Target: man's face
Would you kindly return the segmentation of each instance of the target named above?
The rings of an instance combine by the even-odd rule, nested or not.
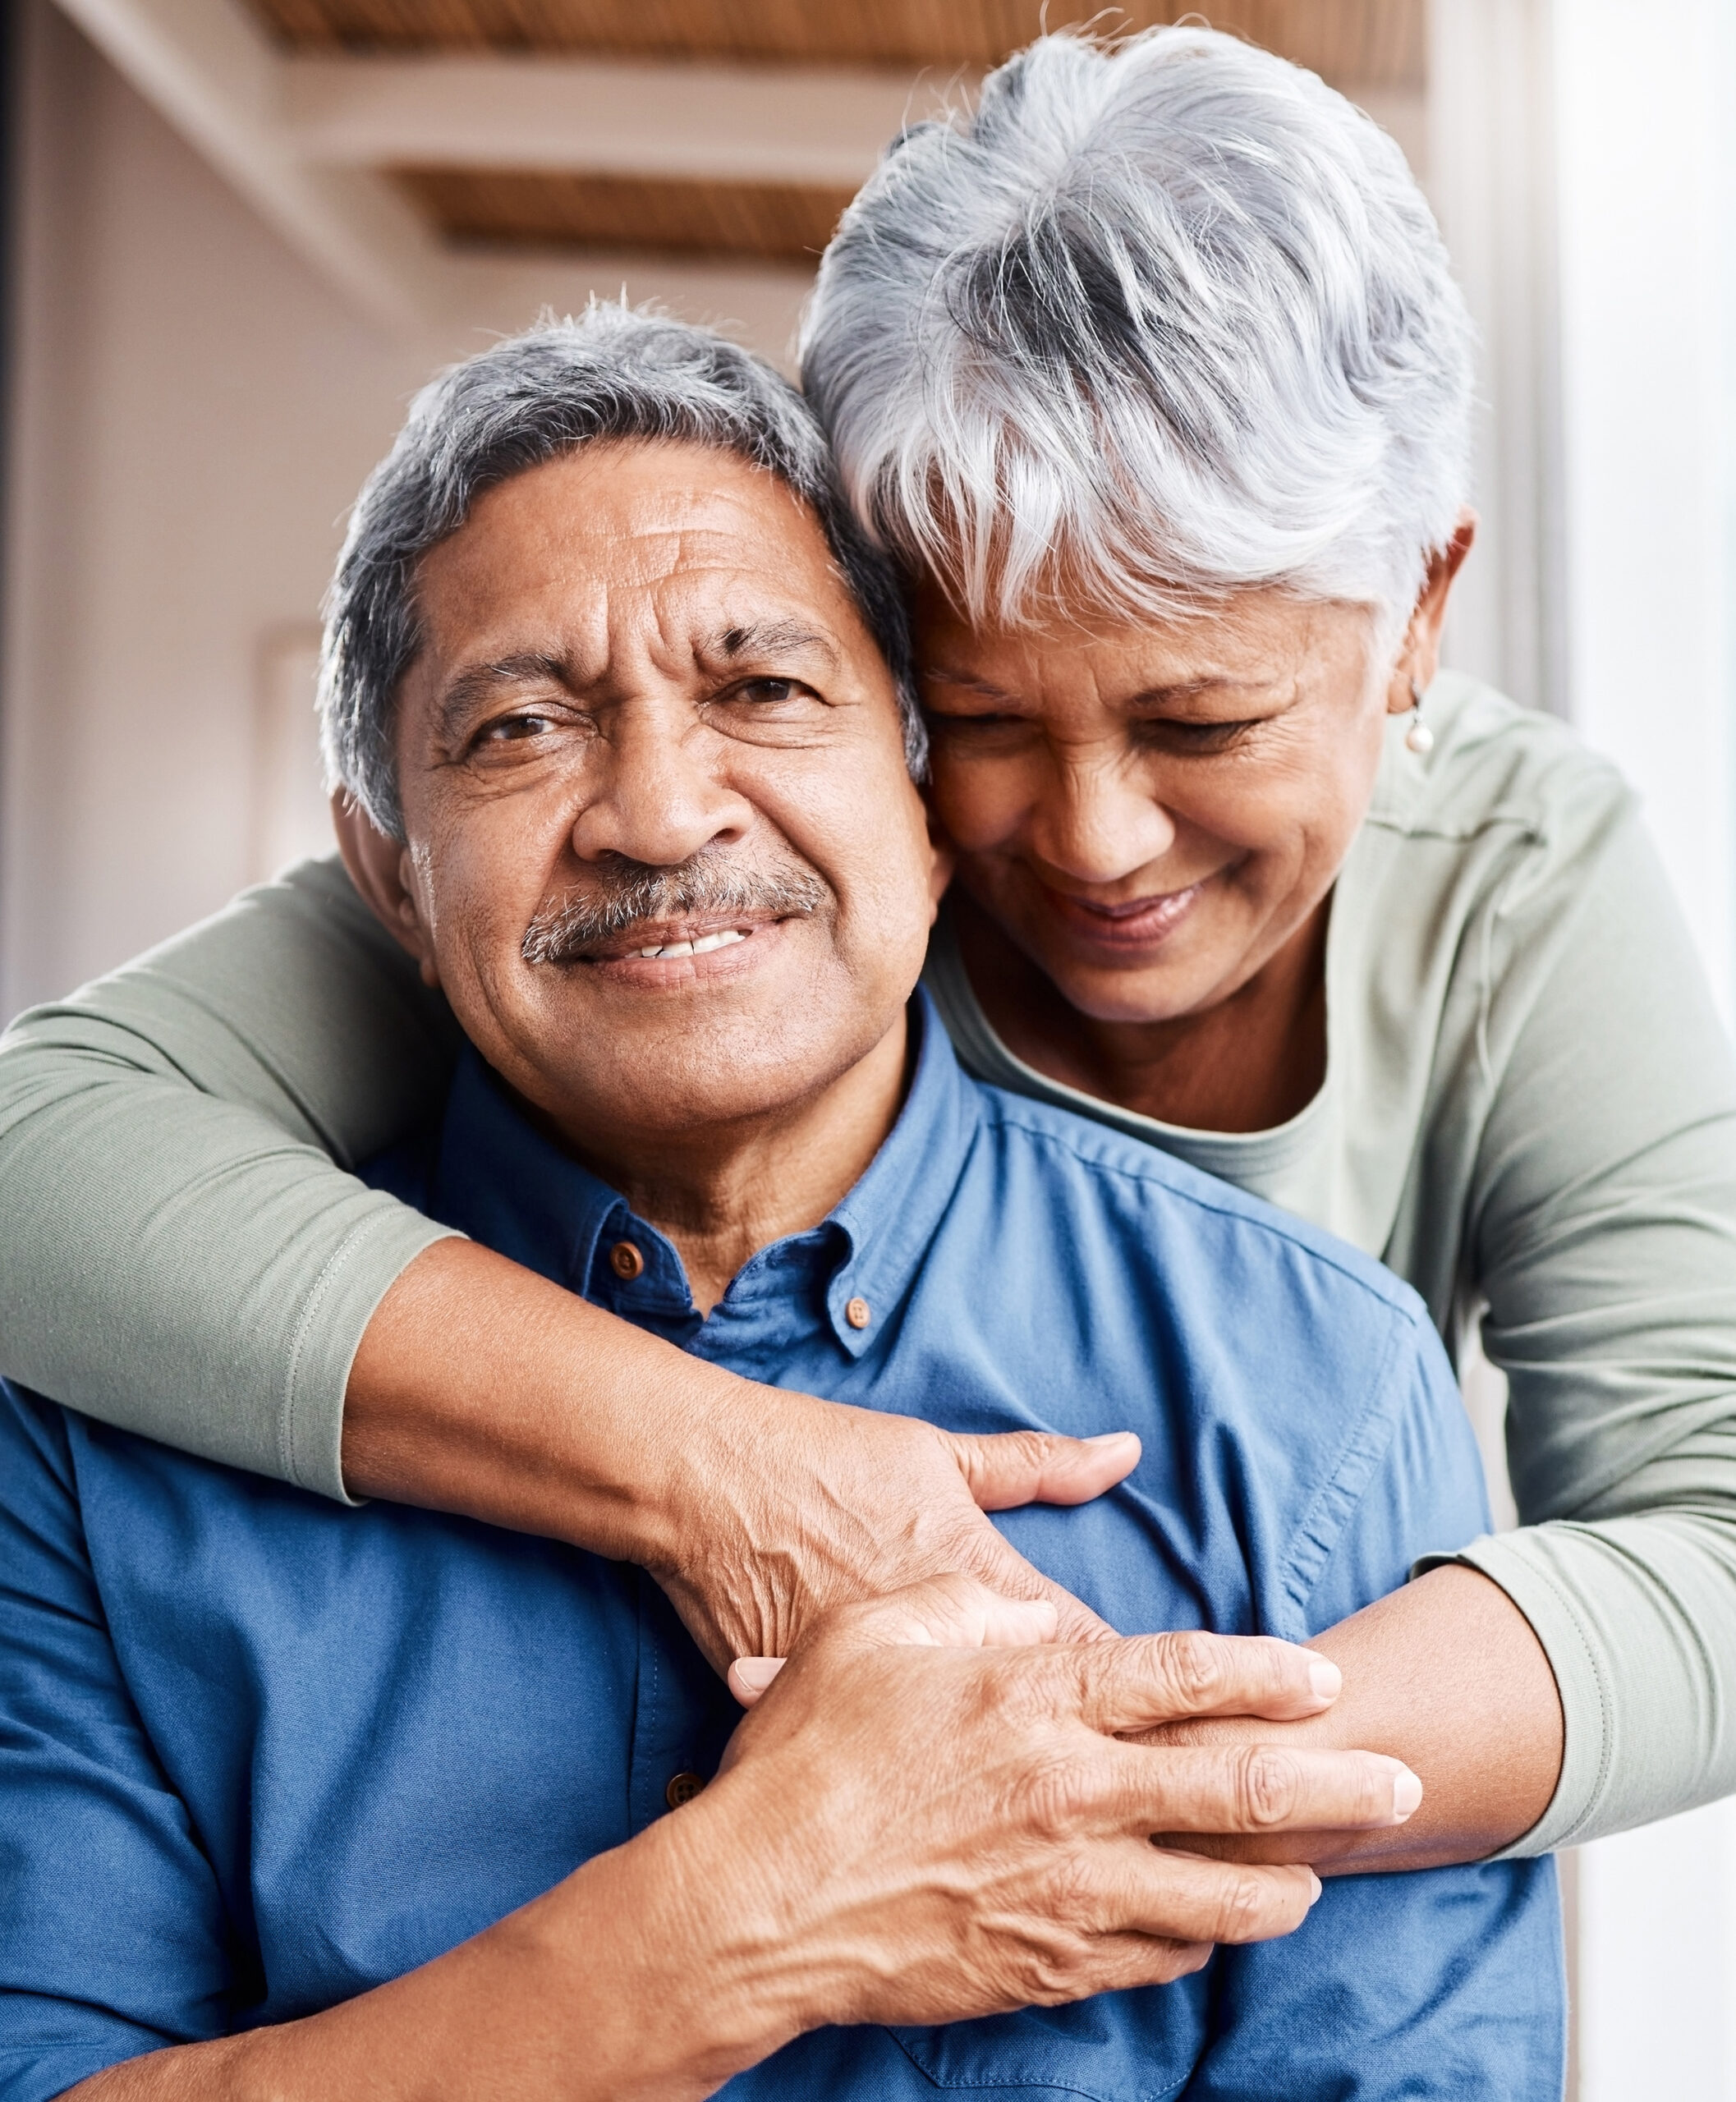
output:
[[[935,864],[920,801],[906,772],[894,685],[811,517],[780,481],[727,455],[684,444],[597,445],[498,485],[420,566],[418,604],[425,643],[400,687],[397,750],[416,939],[472,1041],[516,1090],[582,1144],[618,1146],[804,1107],[899,1028],[932,920]]]

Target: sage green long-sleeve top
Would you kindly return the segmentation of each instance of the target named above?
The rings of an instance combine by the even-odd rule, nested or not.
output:
[[[1051,1084],[1013,1058],[981,1015],[942,926],[928,977],[964,1060],[985,1077],[1096,1116],[1315,1220],[1385,1260],[1417,1287],[1451,1348],[1468,1309],[1485,1301],[1484,1348],[1509,1379],[1508,1452],[1522,1528],[1466,1551],[1523,1611],[1550,1655],[1566,1710],[1565,1767],[1549,1812],[1516,1851],[1533,1852],[1634,1825],[1736,1788],[1736,1065],[1628,791],[1559,725],[1447,676],[1427,697],[1437,745],[1421,760],[1391,734],[1373,805],[1336,885],[1327,948],[1328,1072],[1320,1095],[1279,1130],[1232,1136],[1168,1127]],[[123,971],[22,1018],[0,1044],[0,1370],[99,1417],[338,1498],[343,1388],[361,1333],[393,1278],[442,1230],[342,1171],[434,1112],[452,1062],[455,1026],[332,863],[309,864]]]

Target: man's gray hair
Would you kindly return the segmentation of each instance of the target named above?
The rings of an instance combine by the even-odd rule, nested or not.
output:
[[[768,365],[718,334],[650,313],[595,301],[582,316],[543,323],[450,369],[418,394],[396,443],[361,490],[326,603],[319,702],[328,778],[352,793],[382,830],[402,837],[393,746],[396,690],[421,644],[416,590],[420,559],[462,526],[476,499],[490,487],[590,443],[627,440],[686,442],[714,447],[776,475],[817,517],[836,564],[896,681],[909,765],[920,776],[925,749],[911,674],[906,604],[895,567],[857,523],[843,497],[826,439],[802,397]]]
[[[974,112],[916,127],[898,144],[850,209],[822,263],[801,347],[804,385],[829,430],[852,502],[906,564],[936,574],[967,617],[1020,624],[1064,615],[1164,618],[1253,584],[1371,604],[1402,626],[1432,553],[1449,541],[1469,484],[1472,328],[1434,221],[1395,142],[1318,77],[1227,35],[1173,27],[1111,44],[1066,33],[1044,37],[989,76]]]

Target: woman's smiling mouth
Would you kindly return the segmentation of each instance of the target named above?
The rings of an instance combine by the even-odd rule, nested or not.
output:
[[[1178,891],[1150,895],[1123,903],[1100,903],[1069,895],[1040,882],[1038,888],[1045,906],[1068,927],[1073,939],[1091,947],[1127,953],[1151,949],[1166,941],[1188,916],[1212,879],[1207,876]]]

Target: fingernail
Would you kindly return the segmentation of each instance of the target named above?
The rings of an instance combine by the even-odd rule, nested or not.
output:
[[[761,1693],[770,1685],[783,1668],[785,1659],[764,1656],[740,1657],[735,1660],[736,1676],[751,1691]]]
[[[1101,1446],[1122,1442],[1136,1434],[1128,1431],[1122,1430],[1091,1435],[1082,1442],[1089,1445]]]
[[[1311,1868],[1309,1871],[1311,1886],[1311,1890],[1309,1902],[1311,1906],[1318,1900],[1321,1893],[1323,1887],[1320,1878]]]
[[[1343,1683],[1342,1673],[1335,1664],[1323,1657],[1311,1659],[1309,1667],[1309,1679],[1311,1690],[1316,1697],[1323,1700],[1334,1700],[1341,1691]]]
[[[1404,1769],[1395,1777],[1394,1785],[1394,1815],[1395,1822],[1407,1820],[1417,1809],[1422,1800],[1423,1791],[1421,1781],[1413,1772]]]

